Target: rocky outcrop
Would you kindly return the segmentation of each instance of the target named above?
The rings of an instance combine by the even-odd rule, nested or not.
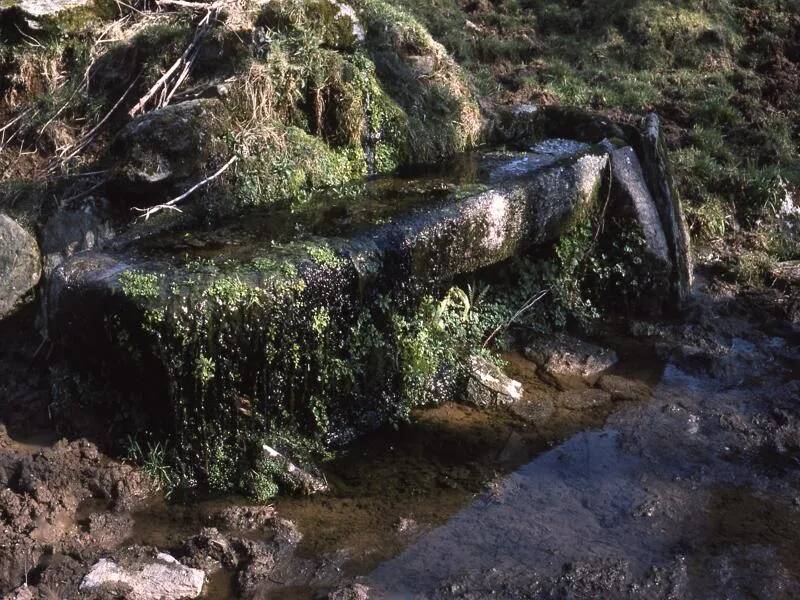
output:
[[[0,213],[0,319],[9,315],[23,303],[25,299],[38,283],[41,275],[41,258],[39,248],[35,239],[22,227],[7,215]]]
[[[40,236],[43,259],[44,273],[46,277],[67,258],[77,252],[93,249],[97,245],[113,237],[113,228],[108,215],[109,210],[106,203],[96,202],[93,197],[78,206],[60,208],[49,217],[42,227]]]

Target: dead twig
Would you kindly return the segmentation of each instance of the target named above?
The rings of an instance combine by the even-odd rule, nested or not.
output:
[[[75,200],[82,198],[95,191],[105,185],[109,180],[105,178],[100,181],[100,182],[85,190],[79,193],[65,199],[62,199],[60,202],[64,205]]]
[[[66,148],[62,153],[61,164],[71,159],[84,149],[92,140],[96,134],[105,123],[123,102],[140,78],[141,74],[136,76],[133,81],[104,117],[71,148]],[[70,153],[65,156],[62,155],[67,152]]]
[[[146,13],[131,5],[121,0],[115,0],[115,2],[118,6],[118,8],[121,15],[123,10],[119,9],[119,6],[123,6],[141,15],[145,15]]]
[[[0,128],[0,133],[3,132],[12,126],[17,122],[23,118],[29,113],[31,109],[27,109],[14,118],[10,121],[1,127]]]
[[[600,235],[604,231],[605,217],[610,202],[613,183],[613,170],[610,155],[607,165],[608,171],[607,194],[606,199],[599,218],[599,222],[592,242],[596,243]]]
[[[507,328],[518,318],[530,309],[550,292],[550,288],[546,288],[525,302],[520,309],[518,309],[516,313],[506,321],[497,326],[486,339],[481,347],[486,348],[491,341],[498,333]]]
[[[44,48],[44,46],[34,37],[22,31],[19,26],[15,24],[15,27],[20,34],[22,35],[26,42],[26,44],[32,47]]]
[[[194,185],[181,195],[168,201],[168,202],[145,209],[141,208],[134,208],[132,209],[140,213],[140,216],[146,221],[153,215],[163,210],[171,210],[177,212],[183,212],[176,205],[186,198],[198,189],[206,185],[218,177],[234,163],[238,160],[238,156],[234,156],[229,160],[218,170],[213,174]]]
[[[48,126],[59,117],[62,113],[70,104],[78,92],[85,87],[86,83],[85,80],[81,85],[75,88],[73,92],[68,99],[58,110],[42,127],[39,132],[39,139],[41,137]]]
[[[184,80],[192,66],[197,55],[197,51],[202,41],[212,26],[212,20],[216,18],[219,8],[216,4],[211,6],[198,24],[193,38],[179,58],[140,99],[128,113],[131,118],[140,113],[156,94],[161,94],[161,101],[157,103],[157,107],[162,107],[166,105],[179,86]],[[171,92],[166,92],[170,81],[175,72],[179,72],[177,82],[173,84]]]
[[[171,6],[175,6],[192,10],[213,10],[217,5],[217,3],[213,3],[191,2],[183,0],[157,0],[157,4],[160,6],[164,5]]]
[[[199,51],[199,46],[197,46],[192,53],[186,62],[182,71],[171,90],[161,102],[161,106],[165,106],[169,104],[172,98],[189,74]],[[166,91],[166,86],[163,90]]]

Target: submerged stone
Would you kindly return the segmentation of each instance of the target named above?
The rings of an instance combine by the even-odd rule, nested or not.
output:
[[[539,367],[553,375],[580,377],[594,382],[600,374],[614,365],[618,360],[616,352],[564,334],[558,334],[551,336],[537,336],[530,341],[524,351],[525,356]]]

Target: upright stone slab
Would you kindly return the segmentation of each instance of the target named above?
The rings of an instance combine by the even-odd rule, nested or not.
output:
[[[665,142],[659,118],[656,114],[650,113],[642,122],[637,148],[646,181],[654,199],[661,221],[674,270],[672,293],[676,305],[681,306],[686,303],[690,295],[693,275],[693,269],[689,234],[679,197],[675,191]]]
[[[658,209],[646,183],[638,157],[632,147],[627,146],[622,148],[613,150],[611,155],[612,173],[612,190],[617,205],[616,209],[630,218],[637,224],[644,239],[648,253],[652,258],[660,262],[667,268],[671,268],[671,262],[668,248]]]

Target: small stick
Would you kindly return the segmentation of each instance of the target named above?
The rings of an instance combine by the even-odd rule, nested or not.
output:
[[[207,184],[218,177],[234,163],[238,160],[238,156],[233,156],[229,161],[213,174],[194,185],[178,197],[174,198],[163,204],[157,205],[147,209],[133,207],[134,210],[142,214],[138,215],[143,217],[146,222],[152,215],[164,210],[172,210],[178,212],[182,212],[176,205],[201,187]]]
[[[75,88],[75,89],[69,98],[59,109],[42,127],[39,132],[39,138],[43,134],[46,128],[63,112],[73,99],[78,92],[85,86],[85,82],[79,86]]]
[[[34,47],[44,48],[44,46],[34,37],[27,34],[21,30],[19,26],[15,24],[15,27],[20,34],[26,39],[26,42],[29,46]]]
[[[498,325],[495,329],[487,338],[484,342],[482,347],[486,348],[493,338],[502,330],[510,326],[513,321],[535,305],[539,301],[551,290],[548,288],[538,293],[536,296],[524,303],[522,307],[509,319],[505,322]]]
[[[141,15],[145,15],[146,14],[142,11],[121,0],[115,0],[115,2],[118,6],[121,5],[126,7]],[[122,13],[121,9],[120,11],[120,15]]]
[[[128,113],[132,117],[142,110],[155,94],[159,93],[162,88],[166,87],[168,81],[177,70],[186,64],[188,58],[194,51],[196,47],[205,35],[208,29],[213,10],[209,10],[198,24],[195,35],[193,39],[178,59],[146,93]]]
[[[16,117],[0,128],[0,132],[4,132],[4,131],[12,126],[18,121],[27,115],[30,111],[30,109],[27,109],[20,114]]]
[[[183,0],[157,0],[157,5],[170,5],[197,10],[210,10],[215,8],[215,3],[190,2]]]
[[[109,170],[101,170],[97,171],[83,172],[81,173],[63,174],[62,177],[67,178],[77,178],[86,177],[105,174]]]
[[[98,183],[88,189],[70,197],[61,200],[61,203],[64,204],[83,197],[98,189],[107,183],[108,179],[103,179]]]
[[[169,104],[173,96],[188,75],[195,60],[199,52],[199,47],[196,46],[189,59],[187,60],[183,70],[176,81],[171,91],[167,95],[161,104],[165,106]]]
[[[139,73],[119,99],[105,116],[80,140],[71,153],[62,159],[62,162],[65,162],[76,155],[87,145],[102,126],[122,103],[139,79],[141,75]],[[67,152],[69,148],[63,151]]]

